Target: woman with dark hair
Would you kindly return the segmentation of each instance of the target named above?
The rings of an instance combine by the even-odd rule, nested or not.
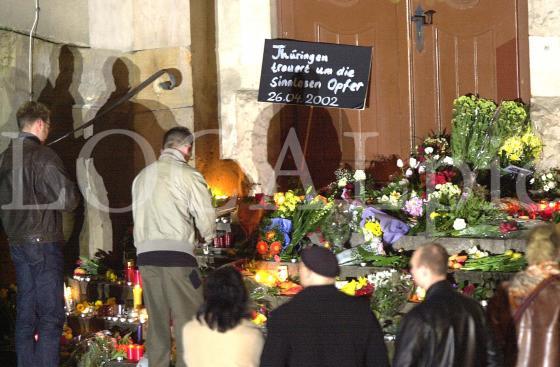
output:
[[[215,271],[209,275],[206,281],[203,294],[204,302],[194,319],[187,323],[183,330],[184,353],[184,361],[188,367],[258,367],[264,342],[262,332],[249,321],[248,302],[248,294],[241,275],[237,270],[230,266],[226,266]]]

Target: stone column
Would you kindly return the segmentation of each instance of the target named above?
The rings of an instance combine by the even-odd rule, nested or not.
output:
[[[560,166],[560,108],[560,0],[529,0],[529,35],[530,57],[531,98],[531,118],[535,125],[537,131],[543,139],[544,145],[543,157],[539,163],[539,168],[544,169]]]

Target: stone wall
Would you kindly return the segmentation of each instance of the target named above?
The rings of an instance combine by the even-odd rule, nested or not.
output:
[[[61,43],[80,45],[89,45],[89,19],[88,4],[89,0],[71,0],[71,6],[67,0],[39,0],[39,5],[40,9],[38,26],[36,31],[36,35],[43,38]],[[0,7],[0,29],[7,29],[29,34],[35,18],[35,0],[2,0]]]
[[[268,142],[268,134],[274,112],[270,104],[257,102],[256,97],[259,85],[264,39],[272,37],[273,31],[272,21],[274,12],[274,1],[250,0],[216,0],[216,34],[218,73],[218,103],[221,138],[220,145],[222,158],[234,159],[240,165],[250,182],[257,184],[254,189],[258,191],[273,186],[269,183],[275,180],[273,168],[268,161],[269,150],[278,148]]]
[[[529,27],[531,90],[531,117],[537,130],[542,137],[545,144],[542,161],[538,164],[540,168],[560,167],[560,115],[560,64],[557,60],[560,60],[560,0],[529,0]]]
[[[67,218],[67,234],[70,239],[67,257],[72,262],[79,254],[91,256],[96,248],[118,251],[122,250],[120,243],[131,223],[131,212],[108,213],[92,202],[113,208],[125,208],[130,205],[130,186],[134,177],[146,164],[143,152],[130,137],[109,133],[116,128],[139,134],[140,139],[148,142],[147,149],[153,159],[160,151],[162,134],[172,126],[181,125],[194,129],[193,98],[190,39],[190,12],[188,0],[168,0],[156,2],[117,0],[76,1],[77,9],[69,10],[67,6],[48,7],[60,1],[51,1],[43,6],[34,48],[33,98],[47,104],[53,112],[53,126],[51,136],[61,135],[94,117],[98,112],[157,71],[166,68],[176,68],[180,74],[180,85],[171,91],[162,90],[157,84],[167,78],[160,79],[86,131],[53,146],[64,162],[69,172],[81,181],[83,194],[87,199],[75,216]],[[15,20],[9,24],[4,12],[0,16],[0,90],[0,133],[17,132],[15,117],[16,109],[29,98],[28,65],[28,37],[18,28],[27,22],[22,10],[16,12],[15,2],[10,0],[11,15]],[[97,144],[92,155],[93,160],[77,160],[80,150],[99,133],[111,134]],[[50,33],[50,22],[56,22],[61,33]],[[9,139],[0,137],[0,151],[6,149]],[[86,15],[93,14],[92,18],[80,16],[73,11]],[[75,19],[82,19],[83,23],[75,25]],[[80,31],[88,36],[79,39]]]

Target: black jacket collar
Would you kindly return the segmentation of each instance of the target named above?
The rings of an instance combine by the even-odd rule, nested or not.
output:
[[[446,280],[442,280],[433,284],[428,290],[426,293],[426,299],[428,299],[434,296],[441,294],[445,294],[454,291],[450,283]]]
[[[18,136],[18,138],[23,139],[28,139],[35,142],[39,144],[41,143],[39,138],[35,135],[31,133],[25,132],[20,132]]]

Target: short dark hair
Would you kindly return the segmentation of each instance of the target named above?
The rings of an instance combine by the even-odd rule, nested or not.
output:
[[[200,322],[202,317],[207,325],[213,330],[217,330],[220,332],[225,332],[236,327],[240,323],[242,319],[249,317],[248,306],[248,293],[243,282],[240,272],[231,266],[224,266],[211,273],[206,280],[203,294],[204,298],[204,302],[197,314],[197,318]]]
[[[34,101],[30,101],[23,104],[17,111],[16,115],[18,126],[20,130],[30,125],[39,119],[44,121],[50,123],[50,116],[51,112],[44,104]]]
[[[163,141],[163,148],[178,148],[182,146],[188,145],[192,145],[193,139],[192,133],[188,128],[184,127],[174,127],[167,131],[164,136]]]
[[[434,274],[439,275],[447,275],[448,267],[448,260],[449,256],[447,251],[441,244],[437,243],[427,243],[418,247],[416,251],[419,251],[418,262],[418,266],[422,265],[428,267]]]

